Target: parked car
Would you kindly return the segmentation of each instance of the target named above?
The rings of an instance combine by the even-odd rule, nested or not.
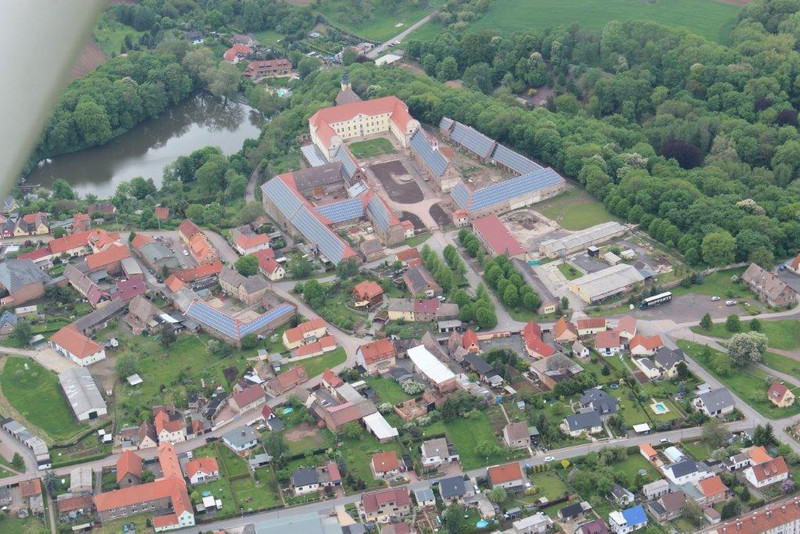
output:
[[[737,301],[735,300],[727,300],[725,303],[726,306],[732,306],[737,304]]]
[[[670,440],[667,438],[661,438],[659,441],[660,444],[665,444],[670,443]]]
[[[711,299],[713,301],[717,301],[721,300],[721,297],[717,296],[712,296]]]
[[[545,456],[543,460],[545,463],[554,461],[555,460],[554,456]]]

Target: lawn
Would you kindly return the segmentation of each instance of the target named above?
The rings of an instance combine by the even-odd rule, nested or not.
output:
[[[673,294],[676,296],[688,293],[693,293],[711,296],[718,296],[722,299],[731,299],[735,298],[746,299],[752,299],[756,297],[745,284],[733,282],[731,279],[734,275],[740,278],[746,268],[740,268],[730,269],[716,272],[704,277],[702,284],[696,285],[686,288],[679,286],[672,290]]]
[[[410,247],[416,247],[421,245],[431,237],[431,235],[428,231],[424,233],[418,234],[413,237],[408,238],[405,240],[405,244]]]
[[[800,361],[781,355],[767,352],[764,357],[761,363],[779,372],[796,377],[800,377]]]
[[[343,347],[338,348],[326,354],[302,360],[294,364],[291,362],[282,368],[281,373],[285,372],[297,365],[304,367],[310,379],[321,374],[328,368],[332,368],[345,362],[347,357],[346,353]]]
[[[698,461],[703,461],[711,457],[713,450],[705,440],[698,440],[697,441],[681,442],[680,447]]]
[[[633,487],[637,475],[640,469],[645,469],[648,474],[648,482],[658,479],[659,475],[655,468],[638,453],[630,453],[625,461],[613,465],[613,470],[625,476],[628,482],[625,487]]]
[[[227,447],[215,442],[215,450],[213,455],[219,460],[222,465],[222,469],[228,477],[236,477],[247,474],[249,471],[246,461],[241,458],[230,449]]]
[[[534,208],[545,216],[555,221],[566,230],[581,230],[602,223],[618,219],[609,213],[603,205],[582,189],[573,189],[554,198],[535,205]],[[530,9],[524,9],[524,13],[531,13]]]
[[[761,327],[759,331],[767,336],[769,340],[769,347],[785,350],[795,350],[800,348],[800,321],[796,320],[783,320],[769,321],[765,320],[760,322]],[[700,334],[727,339],[733,336],[734,332],[729,332],[725,327],[724,322],[713,324],[711,329],[705,330],[698,326],[692,327],[692,331]],[[750,331],[749,321],[744,321],[742,325],[744,331]]]
[[[32,360],[25,358],[9,356],[6,360],[0,378],[2,393],[8,401],[22,416],[26,420],[46,433],[55,441],[64,440],[83,430],[74,420],[71,410],[67,404],[56,375]]]
[[[682,28],[712,41],[725,42],[741,8],[730,4],[709,0],[659,0],[652,2],[633,2],[629,0],[498,0],[491,4],[486,14],[471,25],[470,30],[494,30],[506,35],[516,31],[541,30],[576,22],[584,29],[602,30],[609,21],[641,20],[654,22],[675,28]],[[436,36],[433,30],[443,31],[440,24],[430,25],[422,35],[413,34],[413,38]]]
[[[396,440],[382,444],[371,434],[363,431],[361,440],[343,439],[338,448],[344,458],[347,468],[347,473],[352,474],[354,478],[359,478],[366,483],[368,488],[380,487],[384,484],[382,480],[375,480],[372,475],[370,465],[371,457],[374,453],[395,450],[398,454],[398,458],[403,454],[409,452]],[[299,465],[308,465],[308,461],[300,460]],[[316,459],[312,461],[320,463],[322,459]]]
[[[563,263],[559,263],[556,267],[564,276],[568,280],[574,280],[581,277],[584,273],[579,269],[571,264]]]
[[[132,43],[137,43],[139,38],[143,33],[138,31],[131,27],[123,24],[112,18],[106,14],[103,14],[100,19],[95,29],[93,36],[95,41],[104,52],[110,56],[119,54],[126,35],[130,35]]]
[[[551,471],[549,472],[538,473],[530,476],[529,478],[532,484],[540,489],[540,492],[535,496],[538,498],[543,496],[550,500],[561,498],[567,490],[567,486],[556,473]]]
[[[248,477],[230,481],[230,487],[239,506],[243,508],[245,512],[270,508],[281,507],[282,503],[279,498],[269,486],[269,479],[262,477],[264,483],[259,482],[258,485],[252,478]],[[263,484],[268,485],[265,488]]]
[[[351,143],[348,147],[353,155],[358,159],[363,159],[376,157],[385,154],[390,154],[395,152],[392,144],[388,139],[382,138],[376,138],[369,140]]]
[[[768,374],[760,370],[752,367],[738,369],[727,376],[721,376],[717,374],[710,368],[709,363],[700,356],[703,345],[683,340],[677,341],[680,347],[700,365],[713,374],[728,388],[741,399],[764,416],[771,419],[780,419],[800,414],[800,406],[794,405],[788,408],[778,408],[769,401],[766,394],[769,385],[766,381]],[[712,359],[720,353],[718,351],[711,349],[711,355]]]
[[[267,46],[276,44],[284,38],[285,36],[273,30],[265,30],[263,31],[254,33],[255,38],[258,40],[259,44]]]
[[[347,7],[353,4],[348,0],[327,0],[319,4],[317,10],[334,26],[339,27],[353,34],[370,41],[383,42],[395,36],[430,13],[437,7],[442,4],[442,0],[431,0],[427,2],[399,2],[395,3],[377,2],[361,2],[362,8],[355,13]]]
[[[511,451],[507,454],[501,454],[487,457],[478,454],[476,448],[480,442],[486,440],[499,443],[488,417],[484,412],[479,412],[475,418],[460,418],[444,423],[445,431],[449,441],[453,443],[460,456],[462,466],[465,471],[488,465],[493,465],[507,462],[515,458],[520,458],[528,453],[524,451]]]
[[[381,403],[387,402],[393,405],[403,402],[413,397],[404,392],[399,384],[395,380],[371,376],[364,378],[365,382],[377,393]]]
[[[223,478],[211,482],[190,487],[190,493],[193,502],[197,502],[206,491],[210,492],[215,498],[221,500],[223,507],[217,511],[217,518],[222,518],[231,517],[239,513],[231,488],[227,479]]]

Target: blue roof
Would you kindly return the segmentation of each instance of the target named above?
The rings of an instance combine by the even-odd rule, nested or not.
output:
[[[647,517],[643,506],[640,504],[635,506],[628,509],[622,511],[622,514],[625,520],[628,525],[636,525],[644,523],[647,523]]]
[[[0,328],[6,324],[17,325],[17,316],[13,312],[6,310],[0,317]]]
[[[312,167],[316,167],[324,165],[328,162],[324,158],[317,147],[313,145],[306,145],[301,147],[301,151],[308,162]]]
[[[491,155],[495,145],[495,141],[474,129],[459,122],[456,122],[451,134],[452,139],[466,149],[471,151],[481,157],[486,158]]]
[[[346,149],[345,145],[340,145],[332,158],[333,161],[340,161],[343,165],[344,170],[349,179],[353,178],[357,170],[357,166],[355,161],[351,155]]]
[[[378,195],[373,195],[367,204],[366,208],[375,224],[379,226],[384,233],[389,227],[391,220],[391,214],[385,204],[381,200]]]
[[[471,197],[471,192],[468,187],[463,182],[459,182],[453,189],[450,194],[459,207],[468,211]]]
[[[364,211],[363,204],[360,198],[351,198],[349,199],[316,207],[316,211],[327,218],[333,223],[337,223],[359,218],[364,217]]]
[[[564,179],[551,168],[546,168],[485,187],[474,191],[470,200],[467,194],[469,188],[463,187],[456,186],[451,193],[453,198],[461,208],[471,212],[480,210],[541,189],[562,183]]]
[[[454,123],[453,119],[451,119],[445,116],[443,116],[440,122],[439,127],[442,129],[450,130]]]
[[[439,150],[435,150],[422,130],[418,129],[411,138],[410,145],[411,150],[421,158],[425,164],[435,176],[440,178],[445,171],[448,164],[448,161]]]
[[[293,306],[286,304],[273,308],[249,322],[242,322],[202,302],[197,301],[192,303],[186,311],[186,315],[194,319],[203,326],[209,327],[233,339],[237,340],[246,335],[259,330],[271,322],[294,311]]]
[[[542,167],[524,156],[502,145],[498,144],[493,155],[495,162],[509,168],[519,175],[531,173],[542,169]]]

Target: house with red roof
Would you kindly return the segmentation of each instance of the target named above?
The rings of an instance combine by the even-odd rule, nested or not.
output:
[[[292,64],[290,60],[286,58],[278,58],[269,60],[254,60],[249,62],[242,75],[255,80],[266,77],[283,76],[287,76],[291,74],[292,68]]]
[[[505,255],[511,258],[524,258],[526,253],[524,249],[510,232],[497,215],[491,214],[486,216],[477,218],[472,221],[473,228],[475,235],[489,253],[494,257],[501,255]]]
[[[326,335],[316,340],[302,345],[292,350],[292,354],[297,358],[317,356],[334,350],[338,347],[338,343],[335,337],[331,335]]]
[[[113,300],[121,300],[127,302],[129,302],[137,296],[145,294],[147,291],[147,287],[144,281],[138,278],[133,278],[135,279],[122,280],[117,281],[115,285],[116,291],[110,295]]]
[[[87,214],[80,213],[73,216],[73,221],[71,233],[73,234],[88,231],[91,226],[90,216]]]
[[[514,491],[520,491],[524,488],[525,478],[521,468],[519,462],[512,462],[505,464],[488,468],[487,474],[490,485],[493,489],[499,487]]]
[[[554,340],[559,343],[572,343],[578,339],[578,332],[575,325],[567,320],[565,316],[561,316],[554,325],[552,331]]]
[[[304,344],[316,341],[328,334],[327,325],[323,319],[319,318],[315,318],[300,324],[296,327],[285,330],[283,334],[283,344],[287,349],[292,350]]]
[[[419,129],[420,125],[409,113],[407,105],[395,96],[349,103],[321,109],[309,118],[309,128],[312,142],[331,161],[340,145],[349,140],[362,139],[367,136],[384,133],[391,134],[405,148],[409,148],[411,136]]]
[[[47,343],[60,354],[65,357],[71,360],[79,366],[86,367],[104,359],[106,355],[103,347],[77,330],[74,325],[70,324],[53,334]]]
[[[130,258],[130,252],[127,246],[123,245],[112,245],[105,249],[91,255],[86,258],[87,265],[91,273],[100,270],[105,270],[111,273],[118,273],[121,269],[121,261],[126,258]]]
[[[621,339],[629,341],[636,335],[637,327],[637,322],[635,318],[629,315],[626,315],[619,320],[616,327],[613,330],[618,333]]]
[[[410,495],[406,486],[392,488],[363,494],[361,498],[360,505],[361,510],[365,518],[366,522],[379,522],[383,523],[395,518],[399,519],[407,516],[411,514],[411,502]]]
[[[361,345],[356,351],[356,362],[367,370],[369,374],[388,371],[396,365],[397,350],[393,342],[387,338],[383,338],[378,340]]]
[[[223,55],[224,60],[235,64],[244,59],[245,59],[250,52],[249,46],[242,44],[234,43],[232,47],[226,50]]]
[[[395,261],[399,261],[409,268],[423,265],[422,264],[422,259],[418,249],[414,247],[396,253],[395,257]]]
[[[702,496],[702,500],[699,504],[706,506],[727,500],[730,496],[730,492],[723,482],[719,475],[716,475],[699,481],[695,484],[697,488]]]
[[[595,338],[595,348],[602,356],[612,356],[618,354],[623,348],[618,334],[613,331],[604,331],[598,333]]]
[[[555,353],[555,349],[550,345],[544,342],[542,338],[542,331],[540,326],[534,321],[529,321],[520,333],[524,343],[527,354],[534,358],[546,358]]]
[[[371,464],[370,464],[372,473],[374,478],[390,479],[396,477],[400,472],[400,465],[396,451],[379,452],[372,455]]]
[[[198,484],[208,482],[219,478],[219,469],[217,460],[213,457],[202,457],[200,458],[195,458],[186,463],[185,469],[186,473],[186,478],[188,478],[191,484]]]
[[[587,318],[582,318],[577,320],[577,329],[579,337],[594,335],[600,332],[607,330],[608,326],[607,320],[603,317],[589,317]]]
[[[270,238],[268,234],[259,234],[253,231],[249,225],[245,225],[231,230],[231,239],[235,248],[241,255],[252,254],[260,250],[269,249]]]
[[[266,402],[267,398],[266,392],[260,385],[256,384],[233,394],[229,399],[229,403],[232,409],[240,413],[243,413],[256,408]]]
[[[479,340],[477,334],[471,329],[467,329],[464,333],[462,337],[462,347],[469,352],[474,354],[481,352],[479,345]]]
[[[773,404],[781,408],[785,408],[794,404],[795,396],[789,388],[780,382],[774,381],[771,385],[768,391],[768,398]]]
[[[632,356],[650,356],[655,354],[657,350],[664,346],[662,339],[658,334],[651,336],[644,336],[640,334],[636,334],[629,342],[629,348]]]
[[[356,284],[353,289],[353,298],[355,307],[373,307],[380,306],[383,302],[384,293],[382,287],[375,281],[368,280]]]
[[[322,386],[326,388],[330,392],[335,395],[335,389],[343,385],[344,381],[335,373],[329,369],[326,369],[323,373],[321,381]]]
[[[142,458],[133,452],[129,450],[122,453],[118,459],[116,465],[117,472],[116,477],[117,485],[121,488],[125,488],[137,485],[141,483],[143,468],[143,462]]]
[[[187,437],[184,419],[181,413],[169,413],[164,410],[159,410],[154,419],[154,424],[159,443],[168,443],[173,445],[180,442],[186,441]]]
[[[168,221],[170,214],[170,209],[165,206],[156,206],[154,209],[154,215],[158,220],[163,221]]]
[[[743,472],[745,479],[753,486],[760,489],[783,481],[787,479],[789,475],[788,467],[784,458],[780,456],[766,462],[748,467]]]
[[[49,224],[47,214],[42,212],[37,212],[24,215],[18,219],[16,227],[13,235],[17,237],[39,235],[44,235],[49,233]]]
[[[200,265],[194,268],[177,271],[173,273],[176,278],[182,282],[187,283],[195,282],[219,275],[222,270],[223,266],[219,260],[205,265]]]
[[[189,219],[185,219],[179,226],[178,230],[181,238],[184,243],[187,244],[193,236],[203,232],[199,226]]]
[[[788,269],[795,273],[796,274],[800,274],[800,253],[798,253],[788,264]]]
[[[276,395],[282,394],[298,385],[308,381],[308,376],[304,367],[298,366],[282,373],[267,383],[268,389]]]

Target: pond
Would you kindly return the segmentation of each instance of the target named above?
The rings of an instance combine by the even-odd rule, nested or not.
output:
[[[199,94],[171,108],[161,117],[144,122],[102,146],[56,157],[36,168],[26,179],[27,183],[49,187],[56,178],[65,178],[81,196],[91,192],[101,198],[111,197],[120,183],[137,176],[153,179],[157,186],[161,184],[164,167],[180,156],[206,146],[219,146],[225,154],[230,155],[240,150],[245,139],[258,137],[264,120],[259,113],[247,106],[229,100],[226,105],[222,100],[207,94]]]

